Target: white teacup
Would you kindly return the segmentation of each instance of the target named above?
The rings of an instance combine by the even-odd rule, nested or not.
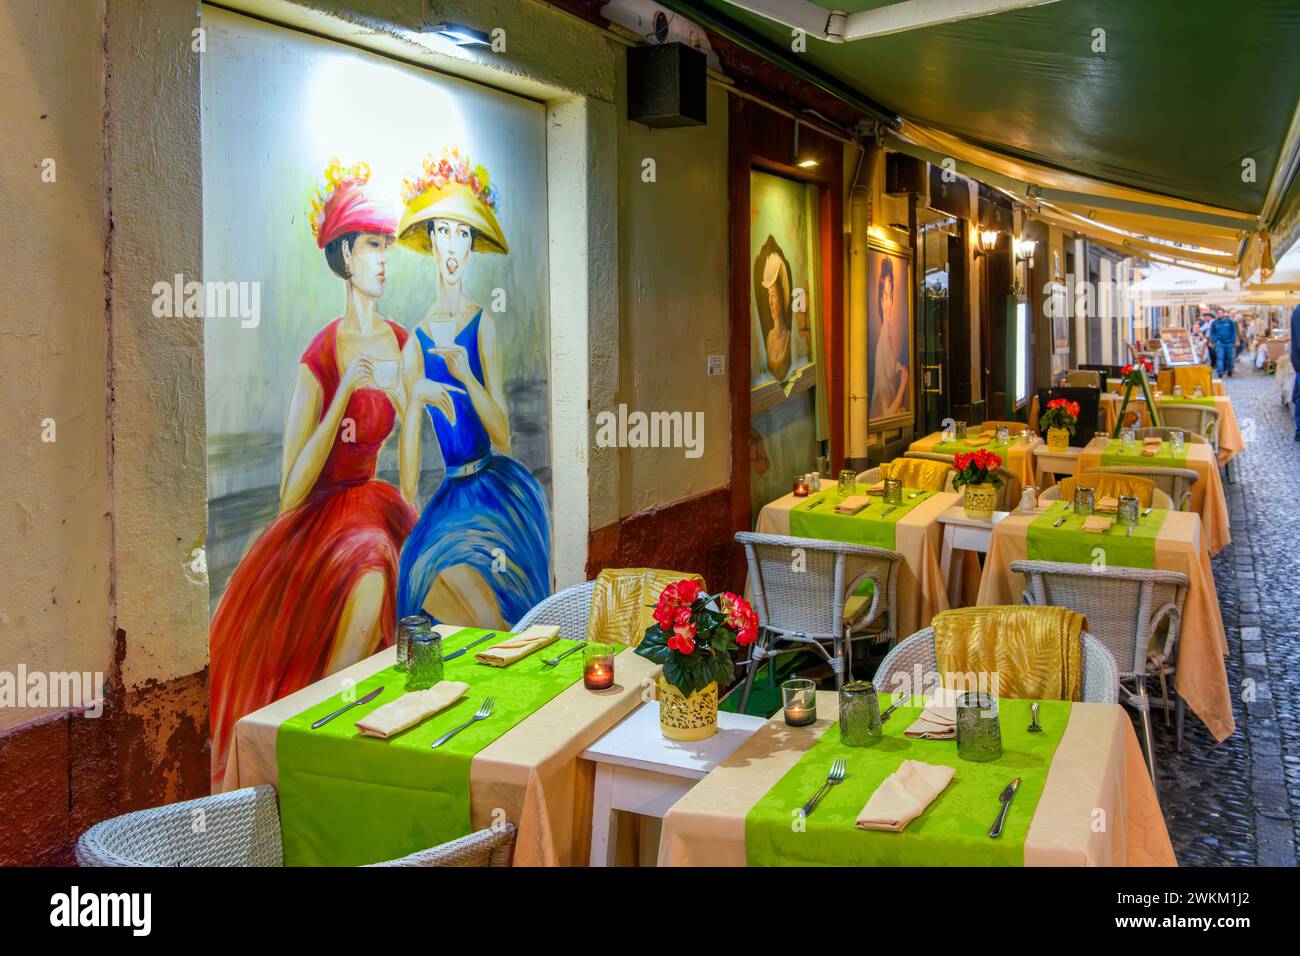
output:
[[[430,334],[437,348],[450,348],[456,344],[456,322],[451,320],[430,321],[429,326]]]
[[[391,388],[396,386],[398,380],[399,362],[395,360],[379,360],[372,362],[373,380],[376,386],[380,388]]]

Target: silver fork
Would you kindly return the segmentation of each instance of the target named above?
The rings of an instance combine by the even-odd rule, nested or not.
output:
[[[550,669],[555,667],[567,656],[574,653],[582,648],[586,642],[578,642],[575,646],[564,652],[554,658],[543,663],[543,669]]]
[[[470,720],[442,735],[431,744],[431,749],[435,749],[475,722],[485,719],[492,714],[495,701],[494,697],[487,697]]]
[[[834,759],[825,784],[816,793],[802,808],[802,815],[805,817],[811,814],[826,791],[831,787],[843,781],[846,775],[846,763],[843,757]]]

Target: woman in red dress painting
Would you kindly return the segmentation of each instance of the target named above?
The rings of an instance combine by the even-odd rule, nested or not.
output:
[[[362,163],[344,170],[335,159],[326,173],[327,182],[313,203],[312,229],[331,269],[347,282],[346,312],[319,332],[302,355],[286,421],[279,513],[238,565],[211,623],[212,778],[215,790],[223,787],[235,724],[241,717],[392,644],[395,623],[395,596],[399,554],[418,515],[396,488],[375,478],[378,453],[406,405],[397,374],[407,331],[377,314],[376,305],[384,290],[386,260],[397,227],[394,215],[365,194],[370,171]]]

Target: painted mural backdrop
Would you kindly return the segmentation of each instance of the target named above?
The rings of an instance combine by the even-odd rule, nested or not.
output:
[[[258,308],[228,319],[209,311],[205,322],[210,520],[207,551],[213,613],[210,637],[214,783],[223,780],[234,723],[242,716],[391,644],[398,616],[421,612],[435,620],[505,629],[551,590],[551,555],[544,111],[539,105],[220,11],[204,11],[208,37],[203,89],[204,279],[255,288]]]

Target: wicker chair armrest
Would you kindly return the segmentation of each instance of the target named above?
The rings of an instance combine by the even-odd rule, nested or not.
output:
[[[499,825],[479,830],[458,839],[396,859],[369,865],[376,867],[442,867],[509,866],[517,831],[514,824],[506,822]]]

